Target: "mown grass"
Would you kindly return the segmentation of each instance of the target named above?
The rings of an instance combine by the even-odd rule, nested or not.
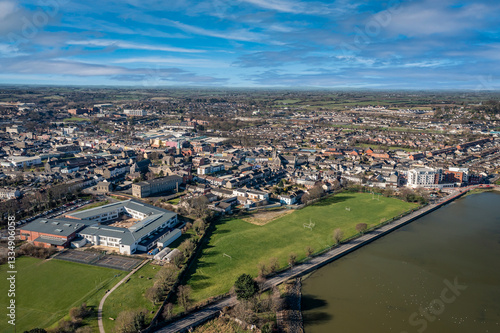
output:
[[[175,205],[177,205],[181,199],[182,198],[178,197],[173,199],[168,200],[168,203]]]
[[[154,304],[145,298],[145,291],[154,285],[154,277],[161,267],[151,264],[147,264],[131,276],[129,281],[121,285],[109,295],[104,304],[103,309],[103,324],[106,332],[114,332],[115,321],[108,318],[116,319],[120,312],[128,310],[147,310],[147,316],[148,320],[152,320],[154,313],[158,308],[159,304],[154,305]]]
[[[327,198],[313,205],[277,219],[263,226],[254,225],[237,218],[230,218],[224,219],[217,223],[208,243],[190,272],[188,283],[193,288],[192,299],[196,303],[209,297],[225,293],[229,290],[238,276],[243,273],[248,273],[255,277],[258,273],[258,264],[262,262],[269,262],[270,258],[277,257],[282,267],[286,266],[289,254],[293,252],[297,255],[297,261],[306,257],[305,249],[308,245],[317,252],[333,245],[332,230],[339,228],[343,229],[345,238],[351,237],[357,233],[355,229],[356,224],[364,222],[372,226],[416,207],[416,204],[404,202],[397,199],[381,197],[377,200],[373,200],[371,194],[357,193],[342,193]],[[312,223],[316,225],[311,231],[303,225]]]
[[[69,117],[71,118],[66,118],[62,120],[65,122],[82,122],[89,121],[88,119],[79,117]]]
[[[365,148],[379,149],[398,150],[402,150],[408,152],[412,152],[419,151],[418,149],[414,148],[409,148],[396,146],[392,146],[373,144],[363,143],[359,143],[355,145],[358,147]]]
[[[123,277],[115,276],[124,272],[112,269],[76,263],[54,259],[50,260],[42,260],[30,257],[21,257],[16,259],[16,288],[15,292],[16,308],[16,332],[22,332],[37,327],[46,328],[51,326],[64,317],[68,315],[70,309],[85,303],[96,310],[99,302],[106,290],[110,288]],[[7,294],[8,286],[6,278],[3,278],[0,283],[2,290],[0,297],[0,303],[7,305],[10,301]],[[14,327],[8,324],[5,318],[0,323],[0,332],[14,332]],[[7,265],[1,265],[0,272],[3,277],[7,276]]]
[[[106,205],[110,203],[109,200],[104,200],[106,201],[100,201],[89,204],[78,209],[73,212],[76,212],[83,211],[89,209],[98,207]]]

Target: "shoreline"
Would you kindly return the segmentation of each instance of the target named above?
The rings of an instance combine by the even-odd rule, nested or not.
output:
[[[436,203],[430,204],[420,209],[371,231],[332,248],[323,253],[293,267],[284,271],[278,273],[267,280],[264,284],[262,291],[267,290],[288,280],[309,274],[341,257],[358,249],[388,234],[393,231],[418,219],[463,196],[470,191],[482,187],[476,186],[459,189],[454,193],[450,194],[442,200]],[[209,304],[195,312],[191,313],[184,317],[163,327],[157,328],[151,328],[148,332],[170,333],[187,331],[192,328],[201,324],[217,315],[225,306],[230,306],[236,304],[236,298],[228,296],[216,302]],[[484,189],[498,189],[493,186]]]
[[[446,205],[450,204],[454,204],[456,199],[465,198],[476,194],[491,193],[496,193],[500,194],[500,186],[496,186],[488,187],[474,187],[468,188],[464,191],[461,191],[458,195],[450,196],[446,201],[441,202],[434,208],[428,212],[418,217],[421,217],[438,209]],[[315,270],[302,277],[302,281],[303,281],[311,277],[318,270]],[[302,327],[304,327],[305,322],[302,322]],[[301,305],[301,310],[303,310],[302,303]],[[302,287],[300,291],[302,296]],[[303,315],[302,313],[302,318],[304,318]],[[411,222],[407,223],[408,224]]]

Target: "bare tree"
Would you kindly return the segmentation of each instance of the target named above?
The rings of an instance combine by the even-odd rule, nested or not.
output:
[[[162,284],[160,281],[156,281],[153,286],[146,290],[145,296],[148,300],[154,304],[160,301],[162,296],[163,296],[164,289]]]
[[[182,252],[180,253],[179,253],[172,258],[172,262],[175,266],[179,268],[184,262],[185,258],[184,254]]]
[[[134,333],[138,332],[145,327],[145,310],[137,311],[139,310],[131,310],[127,311],[124,311],[119,314],[116,320],[115,329],[115,333]]]
[[[312,200],[320,198],[324,195],[324,190],[321,185],[318,185],[309,190],[310,198]]]
[[[311,246],[307,246],[305,249],[307,257],[309,257],[313,254],[311,253],[314,253],[314,249]]]
[[[364,234],[364,233],[367,229],[367,224],[365,223],[359,223],[356,225],[356,229],[359,233]]]
[[[277,258],[275,257],[274,257],[270,259],[269,269],[270,273],[272,273],[276,272],[279,268],[279,262]]]
[[[188,201],[188,202],[190,209],[190,214],[192,214],[197,217],[200,218],[204,216],[208,213],[208,209],[207,207],[209,202],[207,197],[205,196],[201,196],[199,197],[193,198]]]
[[[166,303],[164,307],[162,313],[163,318],[166,320],[170,319],[172,317],[173,313],[173,305],[170,303]]]
[[[301,198],[301,203],[303,204],[307,204],[307,202],[311,200],[311,198],[310,194],[306,193],[302,195]]]
[[[337,245],[341,242],[344,237],[344,232],[339,228],[338,228],[334,230],[333,235],[333,239],[336,245]]]
[[[193,223],[193,228],[197,235],[202,235],[205,230],[206,227],[204,222],[201,220],[196,220],[194,224]]]
[[[288,263],[290,267],[293,267],[294,266],[296,262],[297,256],[296,254],[292,252],[292,253],[289,254]]]
[[[191,239],[185,239],[180,245],[178,249],[183,253],[185,257],[190,257],[193,252],[195,248],[195,244],[193,240]]]
[[[155,277],[158,281],[162,283],[164,288],[170,287],[174,284],[177,279],[177,276],[179,271],[177,267],[170,265],[168,266],[163,266],[160,270],[156,275]]]
[[[258,265],[258,275],[261,277],[265,276],[266,274],[267,276],[267,270],[268,270],[266,266],[266,263],[262,262],[261,261]]]
[[[187,285],[180,285],[178,288],[177,297],[180,304],[183,308],[187,311],[190,304],[190,301],[191,287]]]

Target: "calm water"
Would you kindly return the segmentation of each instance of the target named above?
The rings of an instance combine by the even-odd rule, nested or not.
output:
[[[356,251],[317,271],[303,282],[303,307],[306,333],[326,332],[345,333],[427,332],[448,333],[500,332],[500,194],[487,192],[462,198]]]

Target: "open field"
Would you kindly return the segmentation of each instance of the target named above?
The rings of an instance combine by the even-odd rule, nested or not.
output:
[[[68,314],[71,308],[85,303],[96,310],[99,302],[106,290],[110,288],[123,277],[124,272],[112,269],[87,265],[54,259],[50,260],[44,260],[28,257],[21,257],[16,260],[17,277],[16,282],[16,331],[20,332],[37,327],[49,327]],[[0,298],[0,304],[8,304],[7,285],[7,279],[1,279],[2,292]],[[7,324],[6,320],[1,320],[0,325],[0,332],[14,332],[13,327]],[[3,276],[7,276],[7,265],[1,265],[0,270]],[[95,324],[95,328],[98,324],[94,318]],[[118,273],[121,276],[115,277]]]
[[[372,144],[359,143],[354,146],[364,148],[380,149],[395,150],[402,150],[408,152],[412,152],[419,151],[418,149],[412,148],[408,148],[396,146],[391,146]]]
[[[67,122],[82,122],[89,121],[89,119],[78,117],[69,117],[71,118],[66,118],[62,121]]]
[[[130,277],[129,281],[121,285],[109,295],[104,304],[103,311],[103,323],[106,332],[113,332],[115,322],[109,319],[110,317],[116,319],[119,313],[126,310],[146,309],[148,312],[148,321],[152,319],[154,314],[150,312],[157,310],[159,306],[154,306],[151,302],[146,299],[144,295],[147,289],[153,286],[154,282],[154,278],[160,267],[148,263]]]
[[[179,197],[176,198],[168,200],[168,203],[175,205],[177,205],[179,202],[181,198]]]
[[[264,225],[280,217],[293,213],[295,211],[288,209],[282,209],[278,210],[265,210],[251,214],[248,216],[241,219],[243,220],[250,223],[258,225]]]
[[[344,232],[345,239],[357,233],[355,229],[356,224],[364,222],[372,226],[416,207],[416,204],[404,202],[397,199],[381,197],[377,200],[372,200],[372,195],[363,193],[342,193],[327,198],[313,205],[285,216],[280,217],[264,226],[259,226],[234,218],[228,218],[218,222],[208,244],[190,273],[188,282],[193,288],[193,301],[197,302],[207,298],[227,292],[240,274],[247,273],[256,276],[258,272],[258,264],[262,262],[268,264],[270,258],[277,257],[281,267],[286,266],[289,254],[293,251],[297,256],[297,261],[306,257],[305,249],[308,245],[317,252],[333,245],[332,233],[334,229],[341,228]],[[311,222],[316,225],[311,230],[303,226]]]

